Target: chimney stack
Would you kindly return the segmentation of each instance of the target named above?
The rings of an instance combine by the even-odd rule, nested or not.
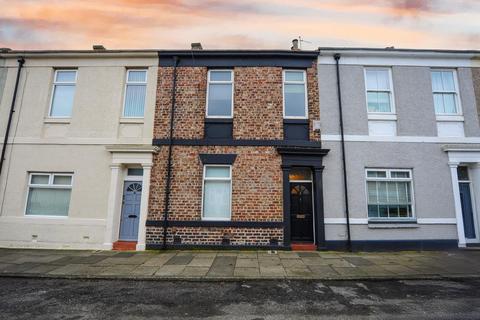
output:
[[[299,40],[297,39],[293,39],[292,41],[292,45],[291,50],[296,51],[300,50],[299,47]]]
[[[191,50],[203,50],[203,48],[200,42],[195,42],[197,43],[191,43]]]
[[[105,51],[106,49],[103,45],[99,44],[94,44],[93,46],[93,50],[96,51]]]

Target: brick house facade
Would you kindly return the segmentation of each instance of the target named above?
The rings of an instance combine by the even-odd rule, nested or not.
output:
[[[321,160],[328,150],[321,149],[320,132],[314,129],[314,121],[319,120],[316,52],[272,51],[173,51],[160,52],[160,60],[154,128],[154,145],[159,146],[159,151],[154,157],[153,162],[147,228],[147,247],[154,248],[165,245],[178,247],[193,246],[224,246],[287,247],[291,244],[289,171],[298,165],[312,171],[315,209],[317,216],[311,222],[311,228],[316,230],[316,234],[310,241],[321,245],[324,232],[319,227],[323,222],[318,218],[322,213]],[[204,172],[207,165],[231,165],[231,215],[219,219],[202,217],[202,206],[205,200]],[[209,71],[231,71],[233,110],[229,117],[208,117],[207,110]],[[299,76],[303,71],[308,111],[302,119],[286,119],[284,108],[284,70],[291,70]],[[174,110],[172,137],[170,131],[172,106]],[[175,98],[172,102],[174,85]],[[171,154],[169,175],[169,155]],[[165,224],[168,230],[164,235]]]

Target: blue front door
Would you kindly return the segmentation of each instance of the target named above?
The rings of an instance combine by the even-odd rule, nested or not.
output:
[[[138,229],[140,214],[140,210],[142,187],[142,182],[138,181],[126,181],[124,185],[123,197],[122,212],[121,216],[120,229],[119,240],[137,241],[138,237]]]
[[[473,212],[470,184],[469,182],[460,182],[459,185],[462,211],[465,237],[468,239],[476,239],[476,233]]]

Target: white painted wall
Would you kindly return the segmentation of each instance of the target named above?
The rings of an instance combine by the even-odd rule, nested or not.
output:
[[[158,62],[157,55],[153,53],[148,57],[143,55],[125,57],[121,55],[106,58],[73,56],[67,58],[55,57],[39,57],[27,58],[21,77],[15,113],[11,129],[6,161],[0,180],[0,246],[9,247],[74,248],[102,249],[104,243],[111,172],[112,154],[106,149],[105,145],[151,145],[152,138]],[[27,178],[30,171],[60,172],[65,171],[74,173],[69,213],[67,218],[28,217],[24,215],[27,192]],[[54,68],[76,67],[78,74],[72,117],[69,122],[55,123],[47,119],[52,87]],[[148,76],[145,116],[142,121],[129,122],[122,118],[126,71],[128,67],[148,67]],[[4,95],[0,105],[0,136],[4,133],[9,109],[17,70],[16,58],[6,60],[7,72]],[[121,175],[125,174],[126,166],[122,166]]]

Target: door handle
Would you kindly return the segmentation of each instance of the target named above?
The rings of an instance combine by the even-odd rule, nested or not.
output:
[[[137,215],[129,215],[128,218],[137,218]]]

